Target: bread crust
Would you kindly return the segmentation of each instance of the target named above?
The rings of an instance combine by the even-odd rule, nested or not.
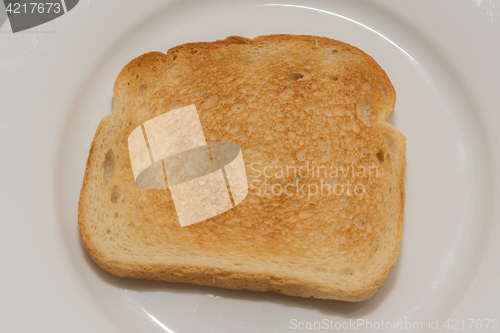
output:
[[[348,301],[362,301],[374,295],[396,263],[402,235],[405,196],[404,181],[406,166],[406,141],[404,136],[391,125],[385,122],[394,110],[396,93],[386,74],[372,58],[360,50],[350,45],[324,37],[285,35],[268,35],[251,39],[235,36],[214,42],[188,43],[171,48],[166,53],[150,52],[133,59],[120,72],[113,87],[114,103],[112,114],[102,118],[91,145],[79,201],[78,222],[82,242],[90,256],[101,267],[116,276],[188,283],[234,289],[245,289],[255,291],[272,291],[286,295]],[[394,216],[391,220],[391,237],[371,233],[361,240],[351,222],[346,238],[354,229],[360,249],[353,250],[352,258],[363,257],[362,264],[368,261],[365,248],[385,237],[390,238],[390,247],[376,276],[370,276],[370,282],[360,287],[352,288],[313,282],[299,275],[295,277],[240,271],[234,268],[228,269],[190,264],[142,262],[136,255],[126,253],[127,241],[122,241],[121,247],[104,245],[102,234],[108,231],[117,239],[112,227],[117,225],[106,222],[118,214],[125,224],[135,216],[148,217],[147,212],[156,211],[170,201],[157,192],[148,192],[151,209],[143,207],[145,212],[140,215],[130,213],[130,219],[126,219],[131,205],[121,208],[112,203],[96,204],[106,197],[97,193],[111,190],[116,186],[129,189],[124,183],[132,181],[126,156],[128,152],[124,139],[136,125],[159,114],[154,113],[129,116],[122,116],[130,110],[126,105],[140,98],[130,96],[132,90],[139,91],[139,95],[144,84],[157,95],[146,96],[153,102],[161,101],[162,83],[157,72],[163,69],[162,74],[168,76],[176,58],[188,59],[199,54],[211,53],[217,55],[217,50],[244,45],[264,47],[287,43],[323,48],[332,46],[362,63],[371,79],[382,88],[372,100],[374,108],[370,126],[379,128],[381,134],[376,138],[389,138],[393,154],[386,164],[391,163],[395,187],[392,191],[396,192],[395,196],[388,195]],[[100,177],[106,161],[104,155],[111,150],[114,157],[120,151],[120,160],[114,162],[112,179],[107,185]],[[198,237],[205,223],[199,223],[195,228],[187,227],[179,241],[187,239],[194,244],[204,243]],[[144,231],[153,228],[153,222],[144,223],[144,218],[141,223],[136,223],[134,227],[151,238],[151,234]],[[224,66],[218,69],[231,75],[233,69]],[[208,223],[205,230],[216,230],[217,224]],[[254,252],[257,257],[268,258],[262,252]],[[211,113],[211,108],[197,105],[201,109]],[[347,72],[356,66],[346,64]],[[270,237],[264,241],[271,242],[276,238]],[[194,72],[196,68],[184,67]],[[173,228],[166,224],[162,228]],[[126,120],[117,122],[120,117]],[[295,252],[290,258],[298,256]],[[346,77],[344,86],[349,82]],[[186,238],[189,232],[194,234]],[[212,252],[213,247],[206,247]],[[205,129],[211,129],[209,124]],[[223,253],[224,248],[218,248]]]

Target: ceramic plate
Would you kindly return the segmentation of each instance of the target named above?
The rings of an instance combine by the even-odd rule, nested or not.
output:
[[[104,3],[83,1],[62,17],[23,32],[11,34],[8,20],[0,30],[0,131],[3,183],[0,195],[4,219],[0,226],[1,291],[0,306],[0,332],[26,332],[41,328],[55,332],[282,332],[307,330],[338,331],[435,331],[439,330],[499,331],[499,246],[494,237],[499,237],[499,160],[500,137],[496,128],[500,122],[495,87],[500,87],[500,45],[496,39],[500,31],[500,8],[495,0],[455,1],[295,1],[282,2],[244,1],[158,1],[143,3],[117,0]],[[198,286],[117,278],[99,268],[89,257],[80,242],[77,225],[78,198],[90,145],[100,119],[110,113],[112,85],[119,71],[130,59],[149,51],[165,51],[173,46],[192,41],[211,41],[233,35],[252,37],[275,33],[306,34],[331,37],[356,46],[372,56],[385,69],[397,92],[397,101],[393,123],[407,138],[406,204],[403,237],[398,262],[379,292],[368,301],[353,303],[290,297],[271,293],[257,293]]]

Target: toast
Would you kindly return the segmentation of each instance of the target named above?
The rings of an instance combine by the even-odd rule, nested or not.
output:
[[[214,42],[189,43],[171,48],[167,53],[150,52],[133,59],[121,70],[114,84],[112,113],[101,120],[91,145],[79,201],[78,221],[81,237],[86,250],[99,266],[117,276],[170,281],[256,291],[272,291],[288,295],[359,302],[374,295],[394,266],[401,243],[405,195],[406,137],[389,123],[396,101],[395,91],[387,75],[372,57],[349,44],[323,37],[291,35],[268,35],[251,39],[234,36]],[[188,105],[196,106],[206,142],[231,142],[241,147],[248,183],[248,194],[244,200],[230,210],[201,222],[181,228],[170,189],[144,189],[135,183],[127,140],[133,130],[153,118]]]

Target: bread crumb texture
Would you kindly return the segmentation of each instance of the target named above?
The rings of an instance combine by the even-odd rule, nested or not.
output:
[[[79,203],[79,225],[83,243],[91,256],[101,267],[116,275],[260,291],[273,291],[289,295],[355,301],[367,299],[375,293],[395,264],[400,245],[403,221],[406,137],[386,121],[391,115],[396,101],[395,90],[383,69],[367,54],[351,45],[324,37],[284,35],[270,35],[250,39],[234,36],[215,42],[185,44],[170,49],[167,53],[151,52],[135,58],[122,69],[115,82],[112,113],[101,120],[91,146]],[[170,192],[166,190],[146,190],[135,185],[130,163],[127,140],[132,130],[146,121],[164,113],[191,104],[196,104],[207,142],[233,142],[241,147],[249,183],[249,195],[240,205],[214,218],[183,228],[179,224]],[[348,181],[358,186],[358,194],[344,192]],[[321,184],[328,184],[338,194],[321,192]]]

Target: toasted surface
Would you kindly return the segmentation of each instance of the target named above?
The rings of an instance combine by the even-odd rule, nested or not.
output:
[[[395,106],[395,91],[387,75],[371,57],[351,45],[323,37],[283,35],[271,35],[250,39],[232,36],[220,41],[205,43],[190,43],[171,48],[167,53],[151,52],[135,58],[122,69],[115,82],[112,113],[101,120],[91,146],[79,202],[79,225],[83,243],[91,256],[102,268],[116,275],[260,291],[270,290],[289,295],[351,301],[359,301],[371,297],[383,283],[396,261],[401,240],[403,219],[406,139],[396,128],[386,122]],[[127,139],[132,130],[146,121],[166,112],[191,104],[196,105],[207,142],[232,142],[241,146],[249,184],[249,195],[240,205],[214,218],[182,228],[179,224],[169,190],[146,190],[135,185],[130,163]],[[314,193],[314,185],[329,184],[335,193]],[[288,193],[271,192],[273,188],[283,189],[290,184]],[[302,173],[280,172],[294,169]],[[345,192],[351,183],[350,196]]]

